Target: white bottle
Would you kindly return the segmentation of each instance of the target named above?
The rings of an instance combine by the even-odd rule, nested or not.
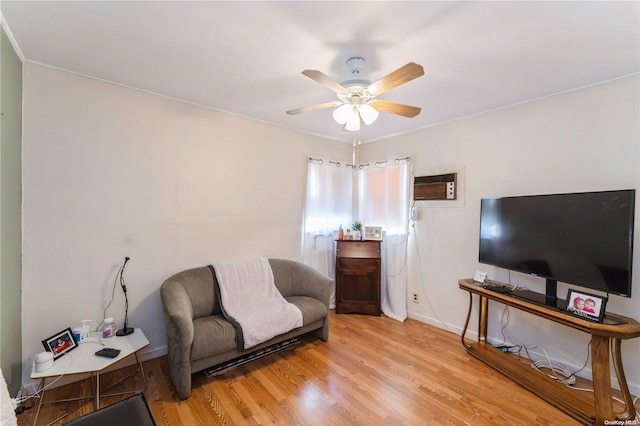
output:
[[[74,328],[74,336],[77,342],[79,343],[83,340],[88,338],[90,333],[90,328],[88,324],[86,324],[92,321],[90,320],[81,320],[82,325],[83,326]]]
[[[102,337],[104,338],[108,338],[113,336],[113,327],[114,319],[112,318],[105,318],[104,323],[104,325],[102,333]]]

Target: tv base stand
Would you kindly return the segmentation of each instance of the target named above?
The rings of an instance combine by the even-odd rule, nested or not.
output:
[[[607,312],[604,323],[591,322],[565,313],[561,310],[519,298],[515,295],[496,293],[478,286],[470,279],[461,279],[458,284],[460,288],[469,292],[470,299],[468,312],[461,340],[468,353],[521,385],[541,398],[585,425],[600,425],[611,424],[615,420],[622,421],[635,419],[635,410],[624,373],[621,355],[621,340],[640,337],[640,323],[636,320]],[[594,391],[593,396],[570,388],[536,371],[515,358],[496,349],[487,342],[489,300],[522,310],[549,320],[590,334],[592,339],[591,348],[593,383]],[[613,412],[610,363],[611,358],[612,360],[625,405],[624,412]],[[472,310],[474,294],[479,296],[478,342],[470,342],[465,338]]]

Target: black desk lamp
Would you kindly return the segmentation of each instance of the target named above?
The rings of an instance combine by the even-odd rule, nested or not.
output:
[[[126,265],[130,258],[125,256],[125,260],[119,271],[120,281],[121,287],[123,291],[125,298],[125,313],[124,324],[123,328],[116,332],[116,336],[126,336],[131,334],[134,332],[134,328],[128,328],[128,302],[127,289],[124,280],[123,275],[124,269]]]

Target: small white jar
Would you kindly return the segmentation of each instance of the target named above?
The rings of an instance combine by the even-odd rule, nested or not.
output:
[[[102,337],[104,338],[108,338],[113,336],[113,327],[114,319],[112,318],[105,318],[104,323],[104,325],[102,333]]]

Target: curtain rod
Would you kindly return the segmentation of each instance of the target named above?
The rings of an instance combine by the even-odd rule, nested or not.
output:
[[[324,164],[324,160],[319,158],[308,157],[308,162],[317,164],[321,165]],[[400,158],[396,158],[392,161],[396,164],[400,164],[402,162],[409,162],[411,157],[407,156]],[[381,161],[374,162],[374,167],[379,167],[386,166],[389,162],[389,160],[385,160]],[[328,160],[327,163],[331,166],[341,167],[342,166],[341,162],[332,161]],[[370,163],[359,164],[358,168],[362,169],[370,167]],[[350,168],[354,168],[357,166],[349,164],[345,164],[345,167]]]
[[[399,164],[403,162],[409,163],[408,162],[410,161],[410,157],[408,155],[407,157],[399,158],[394,159],[393,161],[395,164]],[[389,160],[384,160],[382,161],[378,161],[373,164],[373,166],[378,167],[383,167],[388,165],[389,164]],[[372,165],[369,163],[365,163],[358,166],[361,169],[369,168]]]
[[[308,157],[308,161],[309,163],[313,163],[321,165],[325,163],[324,162],[325,160],[317,158]],[[332,166],[341,167],[342,163],[340,162],[328,160],[327,162],[329,166]]]

